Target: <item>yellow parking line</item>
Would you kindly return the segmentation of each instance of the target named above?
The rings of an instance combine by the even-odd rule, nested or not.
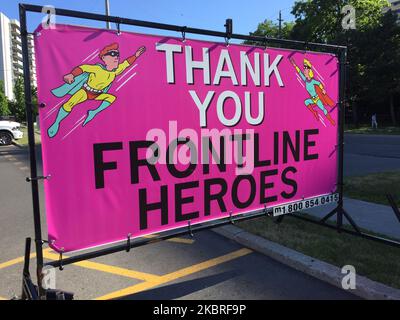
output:
[[[167,241],[179,243],[188,244],[193,244],[194,242],[194,240],[193,239],[181,238],[170,238],[172,239],[168,239]]]
[[[156,281],[161,277],[153,274],[151,274],[127,269],[113,266],[94,262],[88,261],[83,261],[75,264],[75,265],[86,268],[118,275],[145,281]]]
[[[180,278],[184,277],[191,274],[210,268],[223,263],[236,259],[245,255],[249,254],[253,251],[247,248],[243,248],[228,254],[215,258],[208,260],[204,262],[187,267],[162,276],[164,281],[168,282]]]
[[[166,240],[166,241],[178,243],[189,244],[193,244],[195,240],[191,239],[183,238],[174,237],[176,238],[171,238]],[[144,238],[154,238],[157,236],[154,234],[150,235],[146,235],[142,237]]]
[[[24,261],[24,256],[23,256],[5,262],[0,264],[0,269],[2,269],[16,264],[20,263]],[[32,258],[36,257],[36,254],[32,252],[30,256],[32,260]]]
[[[0,300],[7,300],[9,299],[4,298],[0,296]]]
[[[238,250],[222,256],[208,260],[204,262],[187,267],[170,273],[159,277],[157,280],[144,282],[119,290],[113,292],[99,297],[95,300],[102,300],[113,299],[125,296],[134,294],[157,286],[192,274],[215,266],[238,258],[246,255],[251,253],[252,250],[245,248]]]
[[[140,280],[147,281],[157,281],[160,276],[128,269],[117,267],[110,265],[89,261],[82,261],[72,264],[78,266],[85,268],[99,271],[109,273],[116,275],[123,276]],[[59,260],[59,255],[54,253],[44,252],[43,256],[47,259],[52,260]],[[67,258],[67,255],[62,257]]]

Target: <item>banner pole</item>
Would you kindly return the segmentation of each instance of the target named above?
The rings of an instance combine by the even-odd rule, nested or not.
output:
[[[338,188],[339,198],[337,210],[337,229],[340,230],[343,224],[343,212],[344,210],[343,205],[344,177],[344,133],[345,111],[345,105],[346,101],[345,97],[346,91],[346,68],[347,52],[347,48],[339,50],[339,116],[339,144],[338,148],[339,152],[338,167]]]
[[[31,79],[29,59],[28,46],[26,16],[26,8],[20,3],[19,8],[21,35],[23,59],[24,92],[25,99],[26,117],[28,128],[29,156],[30,154],[30,179],[32,194],[35,240],[37,267],[37,277],[39,292],[39,297],[44,296],[44,291],[42,285],[43,253],[42,249],[43,244],[41,228],[41,223],[37,172],[37,163],[35,146],[34,127],[33,115],[32,92],[30,80]]]

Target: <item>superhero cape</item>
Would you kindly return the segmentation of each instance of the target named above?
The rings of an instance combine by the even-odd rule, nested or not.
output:
[[[86,83],[88,79],[89,75],[89,73],[85,72],[75,77],[73,82],[71,84],[65,83],[58,87],[52,90],[51,91],[53,95],[60,98],[65,96],[66,95],[72,95],[74,94],[83,87],[84,83]],[[104,93],[108,92],[109,88],[110,88],[111,84],[103,90],[103,94]],[[97,64],[103,68],[105,67],[101,64]]]
[[[325,94],[323,93],[321,88],[317,85],[315,85],[315,89],[318,96],[323,104],[323,105],[327,106],[334,107],[335,105],[334,101],[325,93]]]

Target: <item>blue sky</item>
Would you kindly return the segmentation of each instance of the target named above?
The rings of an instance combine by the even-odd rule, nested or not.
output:
[[[121,16],[136,19],[153,21],[223,31],[226,18],[233,18],[234,33],[247,34],[256,29],[258,23],[266,19],[277,20],[279,10],[282,10],[282,16],[285,21],[294,20],[290,12],[295,0],[250,0],[246,1],[228,0],[141,0],[110,0],[110,15]],[[51,5],[61,8],[98,13],[104,13],[104,0],[47,0],[43,1],[37,0],[27,0],[22,2],[40,5]],[[11,18],[18,19],[18,1],[12,0],[1,0],[0,11],[4,13]],[[57,17],[57,23],[69,23],[100,27],[104,27],[104,23],[84,20]],[[42,19],[41,15],[31,13],[28,17],[28,25],[29,31],[33,31]],[[163,32],[154,30],[121,26],[122,30],[131,30],[141,32],[173,35],[173,33]],[[193,38],[199,38],[193,35],[187,36]]]

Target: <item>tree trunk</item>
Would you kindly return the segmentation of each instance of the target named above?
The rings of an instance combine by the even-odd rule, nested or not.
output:
[[[390,105],[390,112],[392,123],[395,127],[397,124],[395,111],[394,104],[394,98],[392,92],[390,95],[390,103],[389,101]]]

